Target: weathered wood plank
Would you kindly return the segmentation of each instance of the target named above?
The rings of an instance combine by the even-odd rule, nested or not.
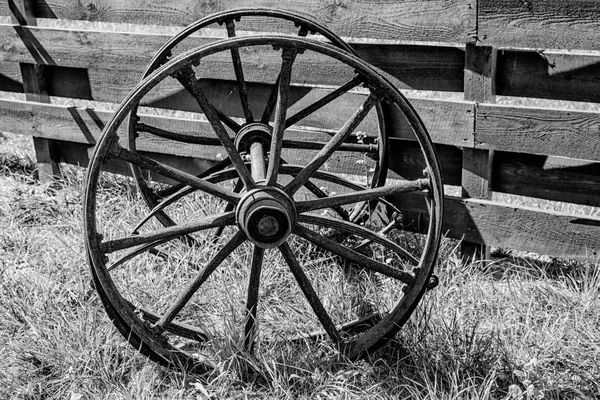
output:
[[[497,51],[495,47],[489,46],[480,46],[473,44],[467,44],[465,51],[465,76],[464,99],[478,102],[495,102],[496,88]],[[494,150],[486,150],[463,147],[463,161],[461,181],[461,188],[462,196],[468,198],[491,199],[492,194],[491,186]],[[473,257],[483,260],[488,260],[490,255],[490,247],[464,241],[460,250],[463,256]],[[477,117],[474,124],[477,128]]]
[[[418,179],[423,177],[423,172],[426,166],[421,149],[415,141],[409,141],[395,138],[391,138],[390,143],[389,172],[388,176],[391,178]],[[462,152],[459,147],[437,144],[435,148],[441,168],[444,184],[449,185],[460,186],[461,182],[462,160]]]
[[[0,100],[0,131],[12,132],[42,138],[86,144],[95,144],[104,128],[112,116],[114,112],[82,108],[16,101]],[[213,160],[217,160],[225,155],[223,149],[217,146],[188,144],[167,140],[148,134],[141,134],[137,147],[141,151]],[[207,121],[200,119],[186,119],[153,115],[142,115],[142,121],[147,124],[172,131],[203,137],[214,138],[215,136]],[[356,161],[363,160],[363,154],[339,151],[328,162],[327,168],[332,171],[358,174],[363,173],[364,167]],[[300,130],[290,129],[288,139],[310,142],[324,142],[330,138],[329,134],[313,130]],[[304,164],[317,153],[311,150],[284,149],[283,155],[288,162]],[[125,137],[125,130],[122,126],[119,131],[120,140]]]
[[[462,147],[474,147],[474,134],[475,103],[466,101],[451,101],[432,99],[427,99],[409,96],[407,98],[416,110],[430,134],[433,142],[439,144],[452,145]],[[414,136],[405,118],[396,110],[386,106],[386,113],[390,128],[390,136],[410,140],[414,140]]]
[[[495,104],[478,104],[477,109],[477,123],[475,135],[475,147],[483,149],[492,149],[504,151],[545,155],[550,155],[590,160],[600,161],[600,113],[594,112],[562,110],[499,105]]]
[[[140,75],[154,54],[171,36],[158,34],[89,31],[70,29],[22,28],[0,24],[0,35],[2,42],[0,49],[0,61],[25,62],[69,67],[118,70],[120,75],[116,77],[114,72],[96,72],[96,79],[110,82],[118,80],[121,87],[130,87],[140,79]],[[356,44],[356,51],[367,61],[397,78],[396,84],[401,88],[460,91],[462,86],[463,51],[457,47],[447,46]],[[345,70],[336,62],[327,57],[308,52],[297,59],[294,65],[293,82],[305,84],[339,84],[345,82],[353,72],[349,67]],[[275,80],[281,63],[279,55],[274,52],[258,52],[253,49],[241,49],[247,80],[254,82],[270,82]],[[202,69],[208,79],[234,79],[230,56],[226,53],[213,56],[205,62],[208,66]],[[194,36],[182,43],[177,53],[214,41],[215,37],[200,37]],[[107,93],[105,89],[99,88],[100,94]]]
[[[469,43],[466,47],[465,74],[465,88],[464,93],[465,99],[477,102],[495,102],[496,89],[495,85],[496,77],[496,65],[497,53],[495,48],[487,46],[477,46]],[[463,151],[462,196],[486,199],[491,199],[491,182],[492,172],[493,150],[472,149],[465,146]],[[477,130],[477,117],[474,124]]]
[[[492,187],[494,191],[565,202],[600,207],[600,163],[563,158],[501,152],[495,152],[493,183]]]
[[[24,63],[19,63],[23,85],[23,90],[27,100],[36,102],[49,103],[49,97],[46,82],[45,69],[43,65]],[[33,137],[33,141],[36,157],[36,164],[40,180],[44,182],[49,182],[61,175],[60,167],[57,160],[55,143],[51,139]],[[15,0],[10,3],[11,18],[12,22],[21,25],[36,25],[36,18],[33,11],[34,7],[33,1],[29,0]]]
[[[0,91],[12,92],[16,92],[23,93],[23,81],[21,75],[19,66],[17,63],[7,62],[0,62]]]
[[[570,259],[596,262],[600,256],[600,218],[549,211],[520,206],[511,206],[487,200],[467,199],[446,196],[443,229],[449,237],[497,247],[521,250]],[[408,194],[394,197],[394,201],[405,214],[406,220],[420,220],[425,223],[426,210],[423,196],[418,194]]]
[[[75,1],[71,0],[36,0],[37,17],[141,24],[182,26],[213,13],[234,8],[255,8],[267,7],[297,12],[324,25],[341,36],[351,37],[378,38],[388,40],[441,41],[465,43],[475,34],[476,18],[475,0],[432,0],[428,1],[364,0],[353,1],[315,0],[302,1],[244,0],[187,1],[133,0],[126,1],[118,0]],[[283,26],[292,31],[291,24],[283,24],[272,19],[255,18],[239,24],[245,29],[257,31],[280,31]],[[0,10],[5,9],[6,0],[0,0]]]
[[[484,44],[497,46],[556,49],[600,50],[600,3],[596,0],[480,0],[479,5],[479,24],[478,37]]]
[[[600,55],[582,52],[558,51],[539,51],[499,50],[498,55],[497,82],[497,95],[545,98],[575,101],[600,102]]]

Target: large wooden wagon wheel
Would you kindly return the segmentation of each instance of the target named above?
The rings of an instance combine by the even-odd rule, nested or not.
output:
[[[422,122],[402,94],[367,63],[332,45],[298,37],[267,35],[223,39],[181,54],[149,74],[127,97],[106,127],[90,163],[86,185],[85,210],[86,247],[96,288],[106,309],[118,330],[138,349],[155,361],[178,368],[206,371],[228,341],[236,348],[251,352],[264,343],[288,343],[292,340],[323,337],[346,357],[355,358],[382,345],[398,331],[412,313],[429,284],[440,241],[442,213],[442,182],[435,152]],[[119,136],[130,112],[160,83],[174,77],[196,98],[204,117],[192,120],[198,131],[180,132],[138,121],[146,126],[139,139],[167,139],[201,151],[208,146],[220,146],[228,161],[199,176],[127,148],[128,138]],[[260,54],[260,61],[280,60],[272,80],[278,81],[272,120],[253,120],[233,125],[210,103],[198,80],[231,58],[232,53],[250,57]],[[420,180],[391,180],[382,186],[372,185],[372,171],[362,183],[335,167],[349,158],[374,166],[378,158],[376,145],[347,141],[378,119],[373,107],[381,102],[403,114],[412,129],[427,168]],[[341,98],[361,101],[335,132],[295,129],[307,112],[288,116],[288,97],[294,69],[313,59],[333,69],[343,82],[311,110],[333,106],[338,120],[345,112],[336,108]],[[178,183],[167,187],[144,184],[150,190],[161,193],[170,210],[168,227],[155,223],[145,205],[120,210],[104,182],[103,165],[115,158]],[[427,200],[428,209],[426,234],[409,244],[402,223],[388,214],[402,214],[384,197],[420,191]],[[240,64],[233,62],[232,77]],[[352,91],[359,83],[364,89]]]
[[[239,33],[236,26],[257,18],[270,29],[287,29],[287,35],[296,30],[297,36],[318,35],[335,46],[356,56],[355,50],[329,29],[301,15],[288,11],[265,8],[240,8],[212,14],[191,24],[170,40],[156,53],[143,73],[143,78],[145,78],[175,55],[178,49],[185,49],[190,36],[206,28],[223,28],[228,37],[236,37]],[[272,121],[277,94],[277,89],[280,76],[276,78],[265,106],[259,115],[253,113],[239,50],[233,47],[231,55],[243,119],[246,125],[257,122],[264,125]],[[174,222],[165,209],[170,203],[180,198],[170,196],[184,185],[180,185],[160,191],[151,190],[142,168],[136,165],[131,165],[131,169],[140,193],[148,205],[153,211],[152,216],[156,218],[165,226],[174,226]],[[376,151],[370,156],[374,161],[369,179],[369,186],[374,187],[383,185],[387,177],[388,159],[388,144],[385,120],[381,104],[378,100],[374,106],[377,118],[377,135],[372,146]],[[164,136],[167,134],[141,123],[138,116],[138,105],[131,110],[128,126],[128,148],[133,151],[137,151],[136,140],[142,131]],[[291,118],[286,123],[290,125],[301,120],[328,102],[333,101],[331,97],[322,99]],[[223,112],[218,111],[220,120],[236,134],[242,129],[242,125]],[[330,94],[333,98],[361,84],[360,79],[349,82],[336,93]],[[204,173],[204,177],[211,172],[221,170],[232,164],[227,158]],[[308,180],[306,188],[316,194],[321,194],[320,189]],[[189,192],[184,190],[178,196],[184,196]],[[233,210],[230,203],[228,211]],[[273,28],[267,25],[272,22]]]

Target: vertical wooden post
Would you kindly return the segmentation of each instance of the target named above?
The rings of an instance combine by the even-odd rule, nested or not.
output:
[[[497,57],[496,47],[488,46],[478,46],[474,44],[467,44],[465,54],[464,89],[465,99],[477,102],[495,102],[495,88]],[[461,177],[462,196],[471,198],[490,199],[492,194],[491,187],[493,160],[493,150],[484,150],[468,148],[463,148],[462,179]],[[490,259],[489,246],[464,242],[462,249],[463,255],[470,256],[474,255],[482,259]],[[475,121],[475,134],[477,130],[477,115]]]
[[[25,95],[27,100],[35,102],[49,103],[49,99],[46,87],[44,65],[21,63],[20,68],[22,76]],[[33,137],[33,141],[36,154],[38,174],[41,181],[50,181],[61,175],[56,155],[55,142],[46,138]],[[12,22],[21,25],[26,25],[33,26],[37,25],[34,9],[35,1],[31,0],[9,0],[9,7],[11,11],[11,16]]]

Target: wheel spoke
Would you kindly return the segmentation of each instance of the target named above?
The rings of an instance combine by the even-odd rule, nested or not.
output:
[[[198,189],[191,187],[187,187],[166,199],[161,202],[150,211],[134,228],[130,233],[134,234],[138,233],[139,229],[156,214],[161,211],[168,206],[174,203],[184,197],[196,191]]]
[[[254,245],[254,249],[252,257],[252,263],[250,273],[246,306],[246,321],[244,331],[244,346],[247,351],[252,352],[254,345],[256,336],[257,312],[260,283],[260,276],[264,253],[264,249]]]
[[[239,245],[245,241],[244,235],[239,231],[227,244],[222,247],[219,251],[210,261],[196,278],[188,284],[175,301],[156,323],[155,326],[163,329],[168,326],[196,292],[217,268]]]
[[[196,232],[221,226],[233,225],[235,222],[235,216],[233,212],[205,217],[196,220],[169,227],[158,229],[148,233],[143,233],[100,243],[100,251],[104,254],[106,254],[156,241],[165,241]]]
[[[372,259],[359,253],[309,229],[301,225],[297,225],[294,229],[295,234],[347,260],[357,264],[361,267],[369,269],[400,281],[406,284],[411,284],[414,280],[412,275],[404,271]]]
[[[419,191],[424,190],[429,188],[429,181],[425,178],[412,181],[402,181],[398,184],[361,190],[362,191],[311,200],[301,201],[297,203],[297,209],[299,213],[302,213],[324,208],[331,208],[331,207],[358,203],[392,195]]]
[[[233,165],[238,172],[247,189],[253,189],[255,184],[250,175],[250,174],[237,150],[233,141],[223,126],[215,109],[209,101],[199,83],[191,66],[188,65],[180,70],[177,75],[177,78],[184,87],[193,95],[209,121],[215,133],[221,142],[227,153]]]
[[[231,164],[229,158],[225,158],[196,176],[199,178],[203,178],[219,171],[220,171]],[[156,191],[155,195],[161,199],[165,197],[170,196],[187,187],[187,185],[181,183],[177,183],[179,184],[172,185],[164,189]]]
[[[128,253],[110,265],[106,270],[111,271],[122,265],[136,256],[143,253],[147,251],[151,254],[164,260],[173,259],[177,261],[184,262],[189,266],[194,269],[198,269],[196,264],[176,258],[165,252],[156,248],[156,247],[172,239],[167,237],[167,239],[159,240],[143,245],[132,251]],[[197,242],[193,243],[198,246]]]
[[[174,132],[153,126],[138,122],[136,125],[136,130],[140,132],[144,132],[167,139],[187,143],[204,145],[217,146],[221,144],[219,140],[215,138],[198,136],[193,135],[185,133]]]
[[[173,321],[165,327],[165,330],[185,338],[198,341],[203,342],[208,340],[208,336],[197,328],[193,326],[179,322]],[[125,301],[129,304],[131,308],[140,313],[144,319],[151,323],[155,323],[159,320],[159,316],[150,311],[140,307],[135,306],[134,304],[126,300]]]
[[[285,123],[290,86],[292,67],[297,51],[295,48],[283,48],[282,53],[282,64],[279,76],[279,84],[277,88],[277,99],[275,109],[274,127],[270,147],[268,168],[266,177],[267,185],[272,186],[277,182],[282,147],[285,129]]]
[[[317,154],[310,162],[284,189],[287,193],[291,195],[297,191],[330,157],[362,121],[378,100],[378,97],[372,93],[361,107],[356,112],[332,138]]]
[[[307,300],[321,324],[333,342],[338,345],[342,345],[342,340],[340,334],[315,291],[310,281],[303,271],[291,249],[287,243],[283,243],[279,248],[279,249]]]
[[[229,202],[236,203],[240,200],[240,196],[222,188],[215,184],[206,181],[191,174],[182,171],[165,164],[156,161],[149,158],[125,149],[117,144],[113,144],[111,151],[114,156],[145,169],[155,172],[165,177],[173,179],[213,195]]]
[[[360,76],[356,76],[351,80],[337,89],[330,93],[325,96],[319,100],[293,115],[286,120],[285,127],[287,128],[313,113],[331,102],[363,82],[362,78]]]
[[[409,261],[415,266],[419,264],[419,260],[416,258],[409,252],[397,244],[386,238],[359,225],[346,221],[329,217],[309,214],[298,215],[298,222],[317,225],[329,228],[337,229],[345,232],[363,237],[394,251]]]
[[[163,239],[165,240],[160,240],[148,243],[128,253],[122,257],[118,260],[112,263],[106,270],[111,271],[138,255],[155,248],[157,246],[171,239]]]
[[[245,118],[247,123],[253,122],[253,116],[249,105],[247,89],[242,66],[239,50],[236,46],[230,49],[231,53],[234,69],[242,106]],[[233,20],[227,20],[225,23],[228,35],[228,37],[236,37],[235,29],[235,25]]]

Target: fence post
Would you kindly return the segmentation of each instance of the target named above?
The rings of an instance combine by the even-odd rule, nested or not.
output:
[[[495,102],[495,87],[497,52],[494,46],[478,46],[468,42],[465,51],[464,92],[465,100],[480,102]],[[490,150],[485,150],[469,148],[463,148],[463,157],[461,183],[463,197],[486,199],[491,199],[491,185],[494,151]],[[462,247],[462,253],[466,256],[474,255],[481,259],[490,259],[489,246],[465,242]],[[477,128],[477,113],[476,112],[474,129],[475,135]]]
[[[33,141],[36,155],[36,159],[39,178],[42,181],[51,181],[55,177],[60,176],[60,170],[56,153],[56,142],[52,140],[33,136]],[[26,99],[33,102],[50,103],[46,87],[45,73],[44,66],[38,64],[20,63],[20,67]],[[11,18],[12,22],[21,26],[36,26],[37,23],[34,11],[35,4],[35,0],[9,0],[9,6],[11,13]]]

